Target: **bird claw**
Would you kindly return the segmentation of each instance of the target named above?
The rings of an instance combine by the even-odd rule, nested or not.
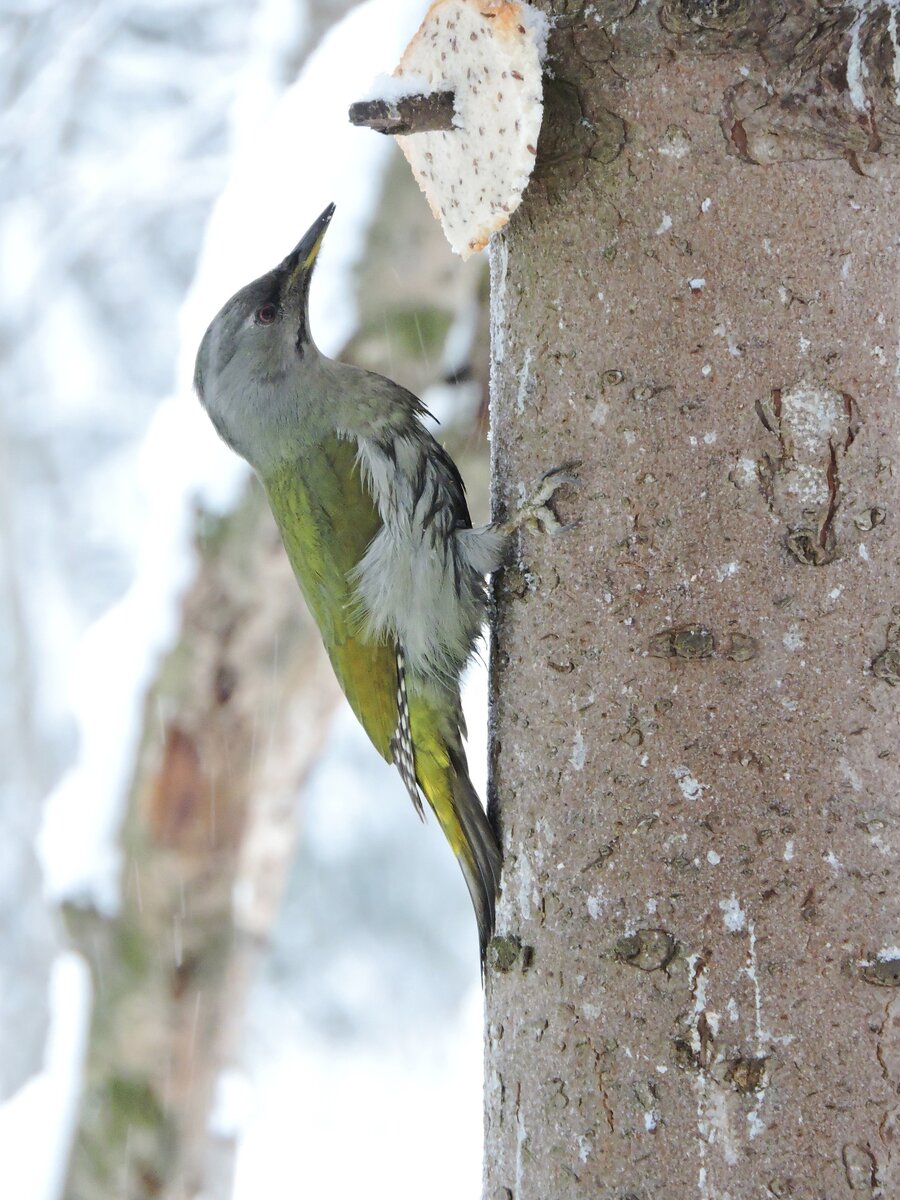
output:
[[[535,490],[524,502],[513,517],[503,525],[504,532],[511,534],[517,532],[527,525],[538,525],[544,532],[553,535],[567,531],[577,526],[579,521],[562,524],[550,506],[550,502],[561,487],[568,485],[575,487],[580,486],[580,480],[574,470],[580,465],[580,460],[572,460],[545,472]]]

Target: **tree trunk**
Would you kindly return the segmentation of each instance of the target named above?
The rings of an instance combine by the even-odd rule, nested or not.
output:
[[[498,579],[493,664],[492,794],[505,854],[503,899],[487,977],[486,1193],[489,1200],[811,1197],[900,1196],[900,917],[897,900],[897,683],[900,677],[898,594],[896,191],[898,134],[896,5],[626,3],[558,5],[538,172],[522,208],[493,249],[493,446],[499,495],[507,506],[548,467],[581,458],[579,491],[561,494],[559,516],[578,525],[551,539],[527,535],[520,564]]]
[[[125,862],[121,913],[112,922],[82,908],[68,910],[74,939],[91,963],[95,994],[83,1092],[65,1194],[69,1200],[148,1199],[186,1200],[202,1190],[208,1114],[216,1078],[242,1010],[241,1002],[260,944],[274,918],[294,831],[293,811],[296,788],[315,757],[338,697],[311,620],[296,600],[296,586],[259,486],[252,486],[234,513],[216,522],[201,546],[201,569],[184,602],[183,628],[148,698],[144,733],[123,834]]]

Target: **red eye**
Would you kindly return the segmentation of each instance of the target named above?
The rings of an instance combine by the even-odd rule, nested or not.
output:
[[[278,311],[276,305],[272,304],[266,304],[258,309],[255,314],[255,320],[258,325],[268,325],[273,323],[277,316]]]

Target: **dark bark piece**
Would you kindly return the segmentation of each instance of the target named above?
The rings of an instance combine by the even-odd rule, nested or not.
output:
[[[377,99],[357,102],[350,106],[349,119],[354,126],[367,127],[383,134],[404,135],[434,131],[451,131],[454,127],[454,94],[451,90],[421,95],[412,95],[393,100]]]

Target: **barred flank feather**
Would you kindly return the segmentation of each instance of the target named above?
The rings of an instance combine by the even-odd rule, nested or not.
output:
[[[396,649],[397,673],[397,695],[398,717],[397,729],[391,740],[391,750],[394,764],[397,768],[418,815],[424,820],[424,812],[416,778],[414,745],[410,726],[409,707],[406,686],[406,672],[403,648],[399,643]]]

